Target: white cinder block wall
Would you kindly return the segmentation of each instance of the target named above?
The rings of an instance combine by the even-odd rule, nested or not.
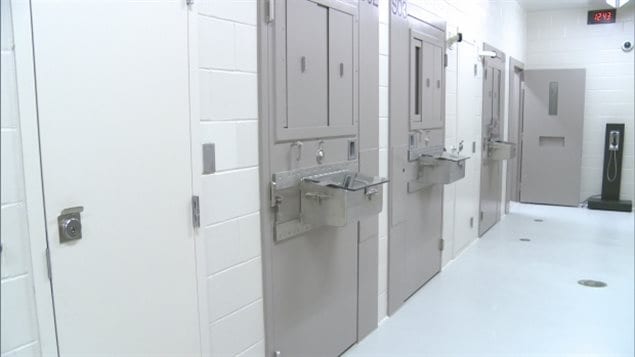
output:
[[[13,42],[13,28],[10,1],[2,0],[0,4],[1,27],[0,42],[0,62],[1,98],[0,104],[1,132],[0,184],[1,190],[1,238],[2,242],[1,265],[1,317],[0,336],[2,356],[35,356],[40,354],[37,314],[34,292],[29,235],[25,197],[25,188],[18,99],[17,75]]]
[[[455,184],[445,186],[444,194],[443,237],[446,242],[443,254],[443,266],[455,258],[469,243],[477,238],[478,196],[478,186],[480,182],[480,152],[481,128],[482,68],[480,59],[475,55],[485,41],[522,62],[525,58],[526,24],[526,14],[523,8],[514,0],[410,0],[407,7],[416,7],[432,15],[446,20],[448,37],[461,31],[464,35],[465,43],[457,44],[447,51],[449,59],[446,71],[446,148],[457,147],[460,140],[464,140],[465,153],[472,157],[469,182],[461,184],[471,185],[472,190],[457,190]],[[379,104],[380,108],[380,169],[380,174],[387,175],[388,145],[388,67],[389,31],[388,22],[389,0],[380,0],[380,62]],[[380,217],[378,306],[379,310],[378,318],[380,322],[386,317],[387,305],[386,293],[387,269],[387,216],[385,208]],[[463,205],[467,205],[476,221],[473,228],[464,229],[457,225],[469,225],[469,216],[463,208],[461,215],[457,217],[455,211],[459,202]],[[472,61],[459,61],[459,52],[468,52],[467,59],[472,52]],[[475,155],[470,152],[472,140],[477,142]],[[478,72],[475,78],[471,69],[474,64],[478,64]],[[507,107],[508,78],[505,82],[505,102]],[[504,112],[505,129],[507,126],[507,108]],[[469,66],[470,70],[458,68],[459,62],[463,66]],[[469,236],[455,237],[455,231]],[[460,241],[461,245],[455,248],[455,241]]]
[[[586,68],[586,85],[580,201],[600,193],[603,173],[603,156],[605,123],[626,123],[621,190],[622,199],[634,200],[635,176],[633,172],[634,150],[634,81],[635,51],[626,53],[621,50],[622,43],[627,40],[634,43],[634,25],[635,5],[632,1],[624,7],[617,10],[616,24],[587,25],[587,11],[592,8],[581,8],[534,12],[528,13],[528,33],[526,69],[559,68]]]
[[[202,143],[214,143],[216,151],[216,173],[202,176],[201,196],[202,234],[206,258],[208,328],[209,352],[215,356],[243,356],[264,355],[264,330],[263,319],[259,205],[257,79],[257,57],[256,0],[200,0],[194,3],[198,8],[198,27],[200,106],[200,135]]]

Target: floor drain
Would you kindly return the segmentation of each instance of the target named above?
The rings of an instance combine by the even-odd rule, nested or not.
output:
[[[608,285],[604,282],[595,280],[579,280],[578,283],[579,284],[586,287],[601,288],[605,287]]]
[[[524,242],[528,242],[532,240],[528,238],[527,238],[520,238],[519,240]]]
[[[543,219],[534,219],[534,222],[543,222]]]

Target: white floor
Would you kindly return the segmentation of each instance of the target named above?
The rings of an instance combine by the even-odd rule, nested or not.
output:
[[[516,356],[529,355],[552,356],[582,355],[607,356],[634,356],[634,216],[630,213],[595,211],[585,209],[530,205],[514,205],[511,213],[447,267],[408,301],[402,308],[359,344],[347,351],[346,356],[445,356],[453,355],[474,356]],[[606,288],[589,288],[576,284],[579,279],[595,279],[608,283]],[[528,243],[519,238],[530,238]]]

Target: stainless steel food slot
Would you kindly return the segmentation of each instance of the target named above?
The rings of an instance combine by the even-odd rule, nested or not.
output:
[[[465,161],[470,157],[461,155],[457,153],[450,153],[443,151],[435,154],[423,154],[418,157],[418,170],[417,179],[408,182],[408,192],[414,192],[423,189],[432,185],[443,184],[449,184],[457,181],[465,177]]]
[[[276,221],[276,240],[287,239],[320,227],[327,226],[342,227],[363,217],[380,213],[382,209],[383,197],[383,184],[389,182],[386,178],[366,175],[358,172],[355,163],[349,162],[288,171],[274,174],[272,185],[272,205],[277,206]]]
[[[513,159],[516,155],[516,144],[509,142],[497,140],[492,140],[488,142],[487,153],[487,158],[491,160],[495,160],[497,161]]]

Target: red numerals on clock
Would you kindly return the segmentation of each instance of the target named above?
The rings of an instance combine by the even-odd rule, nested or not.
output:
[[[612,19],[612,12],[599,12],[594,15],[594,20],[597,22],[610,22]]]

